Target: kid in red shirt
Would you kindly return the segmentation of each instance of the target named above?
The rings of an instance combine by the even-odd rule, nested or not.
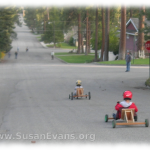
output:
[[[116,120],[121,118],[121,112],[122,108],[128,108],[131,109],[129,108],[135,109],[135,112],[134,117],[135,121],[137,121],[137,117],[136,113],[138,110],[137,105],[136,107],[135,103],[131,102],[132,96],[132,92],[130,91],[126,91],[123,93],[123,97],[124,101],[120,102],[117,102],[117,106],[116,104],[115,109],[117,110],[117,114],[113,114],[113,118],[116,119]]]

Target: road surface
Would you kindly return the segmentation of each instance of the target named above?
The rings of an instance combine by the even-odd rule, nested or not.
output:
[[[54,49],[44,48],[33,34],[29,30],[27,26],[22,26],[15,29],[18,34],[18,39],[13,41],[12,46],[11,55],[10,59],[6,56],[4,60],[0,65],[0,134],[12,135],[13,139],[9,140],[4,139],[0,142],[27,142],[35,141],[38,143],[46,142],[51,143],[59,142],[66,143],[80,142],[78,143],[129,143],[149,143],[150,139],[150,129],[143,126],[118,126],[113,130],[111,120],[107,123],[104,122],[105,113],[111,116],[114,111],[114,107],[117,101],[122,101],[123,99],[122,95],[125,90],[131,90],[133,93],[133,100],[139,108],[138,117],[138,121],[145,121],[146,118],[150,119],[150,89],[145,88],[144,82],[148,77],[149,72],[148,67],[135,67],[131,66],[131,72],[125,72],[125,66],[104,66],[92,64],[65,64],[57,59],[51,60],[50,52]],[[91,100],[84,99],[69,100],[69,94],[74,90],[76,79],[80,79],[84,88],[85,93],[91,91]],[[17,45],[19,48],[18,58],[15,59],[14,53],[17,49]],[[26,52],[25,49],[28,45],[30,51]],[[47,139],[39,139],[40,135]],[[62,50],[54,50],[58,52]]]

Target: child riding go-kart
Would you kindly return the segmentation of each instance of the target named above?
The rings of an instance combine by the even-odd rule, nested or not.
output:
[[[89,91],[87,96],[87,94],[84,95],[84,90],[82,85],[81,87],[81,82],[82,84],[81,80],[77,80],[76,83],[74,94],[73,91],[70,96],[69,94],[69,99],[73,100],[73,98],[77,98],[78,100],[78,98],[87,97],[85,98],[89,97],[89,101],[91,98],[91,94]]]
[[[105,118],[105,122],[108,122],[108,120],[113,119],[114,119],[112,123],[113,124],[113,128],[115,128],[117,124],[118,125],[130,125],[145,124],[146,128],[147,127],[149,126],[149,122],[148,119],[145,119],[145,122],[136,122],[137,120],[137,116],[136,112],[138,111],[137,105],[136,107],[135,103],[131,102],[132,96],[132,92],[130,91],[126,91],[123,93],[123,97],[124,101],[120,102],[118,101],[115,107],[116,111],[117,109],[117,114],[113,113],[113,117],[111,118],[110,119],[106,113]],[[122,119],[123,120],[127,122],[120,123],[116,123],[116,119],[117,121],[118,119]]]

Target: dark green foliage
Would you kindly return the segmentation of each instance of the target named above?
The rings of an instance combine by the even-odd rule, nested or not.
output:
[[[12,40],[13,39],[17,37],[17,35],[13,30],[15,27],[14,23],[19,24],[17,25],[22,25],[19,23],[17,8],[13,7],[1,7],[0,10],[0,51],[7,52],[12,48],[11,44]]]
[[[119,42],[118,35],[119,33],[117,31],[118,28],[117,27],[113,28],[114,27],[110,28],[109,37],[109,51],[113,51],[115,53],[113,54],[118,54],[119,46]],[[102,46],[102,32],[103,31],[99,30],[98,35],[98,50],[100,50]],[[92,46],[92,49],[95,49],[95,31],[92,36],[91,42]],[[99,23],[99,28],[101,28],[101,23]]]
[[[73,39],[73,37],[71,37],[69,41],[69,45],[74,46]]]
[[[49,43],[53,42],[56,43],[63,42],[64,40],[63,26],[63,22],[61,20],[62,15],[62,11],[61,8],[50,7],[49,10],[49,19],[48,21],[47,13],[47,9],[46,7],[32,8],[30,7],[25,9],[25,20],[30,29],[34,32],[36,31],[38,33],[43,33],[42,37],[41,35],[41,40],[45,42],[45,43]]]

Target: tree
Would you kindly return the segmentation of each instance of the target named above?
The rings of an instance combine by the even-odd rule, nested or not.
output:
[[[81,50],[81,12],[79,12],[78,15],[78,49],[77,53],[80,54]]]
[[[88,16],[89,16],[88,10],[86,10],[86,48],[85,55],[89,54],[88,53],[89,43],[88,45],[89,41],[88,35],[89,36],[88,34],[90,32],[88,31],[89,27],[88,28],[89,23],[88,19],[89,20]]]
[[[13,30],[15,27],[15,23],[19,25],[21,25],[21,24],[19,21],[17,12],[18,14],[18,8],[14,7],[2,7],[4,8],[0,8],[0,52],[7,52],[12,48],[11,44],[12,40],[13,39],[17,37],[17,35]]]
[[[96,13],[95,26],[96,24],[95,33],[95,61],[97,61],[97,57],[98,43],[98,7],[96,7]]]
[[[123,6],[122,5],[121,12],[121,24],[120,39],[119,54],[119,58],[117,59],[123,60],[121,59],[125,59],[126,45],[126,8]]]
[[[108,51],[109,53],[109,28],[110,14],[110,8],[107,7],[106,9],[105,20],[105,47],[104,60],[107,61],[109,60]]]
[[[138,49],[139,51],[144,50],[144,31],[143,33],[145,18],[145,14],[144,16],[145,12],[145,7],[144,6],[140,8],[139,11],[140,12],[139,15],[139,27],[138,31],[139,29],[138,38],[138,43],[137,41],[138,45]]]
[[[49,11],[49,19],[50,20],[46,21],[46,29],[44,33],[44,41],[47,43],[53,42],[54,44],[55,47],[55,43],[63,42],[64,40],[63,25],[64,24],[60,21],[61,15],[62,17],[61,13],[61,9],[57,9],[56,7],[52,7]]]
[[[144,36],[145,40],[149,40],[150,38],[150,28],[149,24],[145,23],[145,26],[143,30],[144,32]],[[148,6],[145,10],[145,15],[147,19],[147,21],[150,21],[150,8]]]
[[[100,61],[103,61],[103,56],[104,50],[105,46],[104,48],[105,44],[105,19],[104,14],[105,16],[104,12],[104,8],[103,6],[101,10],[102,16],[102,43],[101,52],[101,56]]]

